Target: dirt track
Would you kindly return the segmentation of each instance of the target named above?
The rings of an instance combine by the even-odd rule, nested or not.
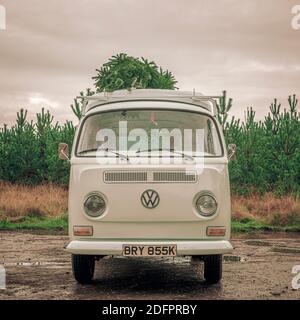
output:
[[[257,240],[251,239],[236,239],[232,241],[235,248],[233,255],[225,257],[223,276],[222,284],[208,287],[204,283],[202,277],[197,275],[188,258],[164,259],[144,259],[106,258],[97,263],[94,283],[90,285],[79,285],[72,278],[69,255],[62,249],[69,239],[65,236],[37,235],[26,233],[0,231],[0,264],[4,264],[7,272],[7,290],[0,290],[0,299],[164,299],[300,299],[300,291],[292,290],[291,283],[293,277],[291,273],[293,265],[300,265],[300,234],[286,240],[280,235],[272,238]]]

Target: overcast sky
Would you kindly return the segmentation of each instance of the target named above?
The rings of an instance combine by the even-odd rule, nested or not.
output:
[[[11,123],[15,118],[16,111],[23,107],[28,109],[31,118],[44,106],[52,111],[57,120],[74,119],[69,105],[80,90],[94,86],[91,77],[95,75],[95,68],[100,67],[111,55],[122,52],[138,57],[143,56],[172,71],[176,78],[180,89],[196,90],[206,94],[220,94],[224,88],[235,101],[231,113],[242,118],[245,108],[250,105],[256,110],[258,118],[262,118],[268,110],[268,106],[274,97],[278,97],[285,105],[288,94],[296,93],[300,98],[300,30],[293,30],[291,26],[292,8],[296,3],[300,4],[300,0],[187,0],[23,0],[0,0],[0,4],[6,7],[7,29],[0,32],[0,126],[4,123]]]

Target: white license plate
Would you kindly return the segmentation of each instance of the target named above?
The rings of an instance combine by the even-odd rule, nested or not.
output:
[[[176,256],[177,254],[177,246],[175,245],[134,245],[128,244],[124,245],[123,246],[123,256],[127,256],[136,257],[141,256],[145,257],[166,256]]]

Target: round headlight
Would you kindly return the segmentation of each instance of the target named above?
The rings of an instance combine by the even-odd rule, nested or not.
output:
[[[103,214],[104,210],[105,212],[106,204],[104,199],[100,194],[96,193],[92,193],[87,196],[84,202],[84,209],[87,215],[91,216],[92,217],[98,217]]]
[[[199,214],[206,217],[212,216],[217,210],[217,202],[214,196],[210,193],[201,193],[197,196],[196,197],[195,206]]]

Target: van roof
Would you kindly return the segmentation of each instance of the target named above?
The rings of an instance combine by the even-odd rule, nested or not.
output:
[[[109,103],[116,102],[139,100],[149,100],[168,101],[189,103],[200,107],[205,109],[215,116],[216,114],[216,103],[215,99],[221,98],[218,96],[205,96],[199,92],[191,91],[168,90],[162,89],[132,89],[130,90],[119,90],[111,92],[104,92],[98,93],[92,96],[78,97],[84,100],[82,113],[83,115],[88,111],[97,106]]]

